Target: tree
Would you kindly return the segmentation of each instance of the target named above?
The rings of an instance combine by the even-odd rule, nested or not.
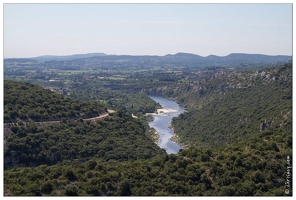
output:
[[[88,170],[92,170],[97,166],[97,162],[93,160],[89,160],[91,161],[86,162],[86,166]]]
[[[53,189],[53,185],[52,185],[51,181],[47,181],[43,183],[42,183],[40,187],[41,192],[43,193],[47,193],[47,194],[51,193]]]
[[[119,186],[119,190],[120,196],[130,196],[132,195],[129,182],[128,180],[124,180],[120,182]]]
[[[78,196],[78,188],[76,186],[72,185],[69,186],[65,189],[64,194],[67,196]]]
[[[66,174],[65,172],[65,177],[69,179],[67,180],[76,180],[77,178],[72,169],[67,169]]]

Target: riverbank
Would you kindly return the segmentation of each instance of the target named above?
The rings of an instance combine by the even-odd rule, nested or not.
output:
[[[182,147],[182,149],[186,149],[189,148],[189,145],[182,144],[180,141],[180,140],[179,136],[175,134],[175,135],[170,138],[170,140],[176,143]]]
[[[163,114],[175,112],[179,112],[177,110],[173,109],[164,108],[162,109],[157,109],[157,114]]]
[[[181,149],[186,149],[190,146],[188,145],[186,145],[180,142],[180,140],[179,136],[175,133],[175,135],[170,138],[171,141],[176,143],[177,144],[183,148]],[[172,125],[171,124],[167,127],[169,128],[174,131],[175,131]]]
[[[147,116],[151,115],[149,116],[154,115],[160,115],[161,116],[166,115],[170,113],[174,113],[179,112],[177,110],[173,109],[161,108],[163,109],[157,109],[156,113],[148,113],[144,114]]]
[[[158,141],[160,137],[159,133],[154,129],[154,132],[153,130],[151,136],[153,140],[153,141],[157,146],[158,142]]]

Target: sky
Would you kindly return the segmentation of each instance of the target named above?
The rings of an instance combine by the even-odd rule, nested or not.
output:
[[[245,53],[275,55],[292,55],[292,4],[157,4],[10,4],[6,3],[3,7],[3,44],[4,58],[21,58],[45,55],[66,55],[90,53],[101,53],[121,55],[159,55],[174,54],[180,52],[192,53],[204,56],[212,55],[225,56],[231,53]]]

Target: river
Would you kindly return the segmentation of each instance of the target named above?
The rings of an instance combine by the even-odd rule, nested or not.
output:
[[[171,129],[169,127],[171,123],[173,117],[177,117],[179,114],[185,112],[184,108],[180,107],[177,103],[171,100],[157,96],[151,96],[149,95],[150,98],[156,102],[157,102],[164,108],[160,110],[164,112],[160,114],[152,114],[154,118],[154,120],[153,121],[149,123],[149,126],[153,128],[157,131],[160,136],[159,140],[158,141],[158,146],[161,148],[165,149],[168,154],[176,154],[181,148],[181,146],[174,142],[169,139],[174,135],[174,131]]]

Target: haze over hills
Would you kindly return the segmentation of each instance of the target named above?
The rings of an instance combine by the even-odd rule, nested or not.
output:
[[[148,55],[109,55],[102,53],[90,53],[88,54],[78,54],[66,56],[42,56],[30,58],[22,58],[4,59],[4,65],[12,65],[27,66],[33,63],[40,65],[52,65],[55,61],[58,66],[79,66],[92,67],[94,66],[99,67],[126,68],[131,68],[137,69],[144,68],[148,69],[155,66],[164,67],[168,66],[177,67],[183,67],[195,69],[210,66],[216,66],[230,68],[236,68],[236,70],[252,70],[256,68],[260,68],[266,66],[271,66],[280,65],[292,61],[292,56],[280,55],[273,56],[260,54],[255,54],[233,53],[226,56],[221,56],[211,55],[204,57],[199,55],[187,53],[168,54],[164,56]]]
[[[116,58],[131,57],[153,58],[160,58],[158,59],[165,58],[175,58],[196,59],[205,60],[212,59],[210,60],[216,59],[220,59],[221,61],[230,60],[250,60],[254,59],[258,61],[265,61],[266,59],[270,59],[278,61],[289,59],[292,59],[292,56],[286,55],[272,55],[258,54],[236,53],[232,53],[226,56],[219,56],[215,55],[201,56],[196,54],[181,52],[174,54],[168,54],[164,56],[150,55],[117,55],[111,54],[113,55],[102,53],[98,53],[76,54],[63,56],[53,55],[44,55],[35,57],[23,58],[4,58],[7,59],[27,59],[41,61],[52,61],[50,60],[59,61],[72,60],[79,59],[95,57],[99,57],[103,56]]]
[[[97,56],[107,56],[106,54],[102,53],[89,53],[85,54],[77,54],[64,56],[48,55],[41,56],[30,58],[29,59],[41,61],[48,61],[53,60],[57,61],[72,60],[83,58],[87,58]]]

